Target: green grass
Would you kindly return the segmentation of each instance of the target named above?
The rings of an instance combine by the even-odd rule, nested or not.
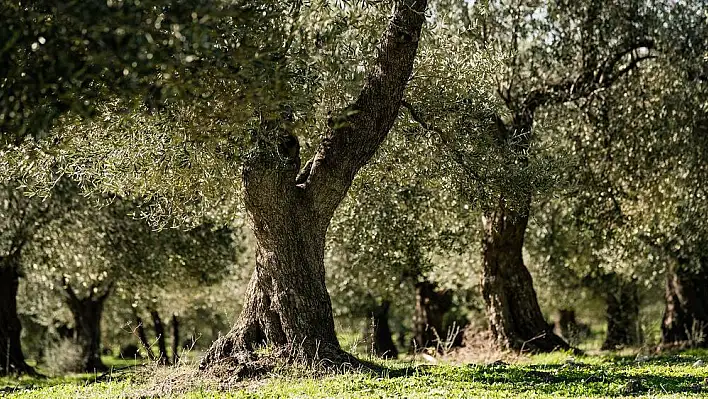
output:
[[[689,351],[677,355],[654,357],[637,361],[637,357],[612,355],[580,357],[569,363],[566,354],[540,355],[522,359],[515,364],[481,365],[415,365],[401,362],[386,362],[387,370],[380,374],[354,373],[316,378],[290,374],[276,374],[260,380],[246,382],[227,391],[218,391],[192,381],[188,392],[179,396],[187,398],[275,398],[279,397],[316,398],[378,398],[389,397],[426,398],[464,398],[468,397],[499,398],[525,397],[538,398],[552,398],[648,397],[657,398],[708,397],[708,351]],[[81,375],[40,380],[27,378],[19,380],[0,379],[0,395],[15,399],[76,397],[89,398],[136,397],[150,389],[150,383],[136,374],[121,375],[106,381],[94,382],[95,376]],[[157,373],[176,374],[169,369],[162,369]],[[705,365],[694,365],[697,360],[702,360]]]

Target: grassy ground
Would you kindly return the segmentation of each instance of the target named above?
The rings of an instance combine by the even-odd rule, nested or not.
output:
[[[529,397],[536,398],[587,397],[648,397],[657,398],[708,397],[708,351],[687,351],[679,354],[648,358],[632,356],[603,355],[573,358],[563,354],[555,354],[522,358],[512,364],[474,364],[464,365],[442,364],[435,365],[394,362],[385,363],[388,369],[380,374],[354,373],[313,378],[302,374],[277,373],[255,381],[249,381],[227,388],[215,389],[213,384],[196,380],[194,369],[151,368],[148,376],[145,370],[105,376],[96,381],[96,376],[84,375],[39,380],[35,379],[0,379],[0,396],[14,399],[78,397],[82,398],[151,397],[157,392],[155,388],[171,377],[183,375],[190,380],[185,391],[175,396],[189,398],[274,398],[278,397],[355,398],[405,397],[410,398],[455,398],[472,397],[495,398]]]

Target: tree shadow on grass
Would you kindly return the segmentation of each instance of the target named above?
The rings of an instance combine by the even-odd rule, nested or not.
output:
[[[82,373],[56,377],[36,376],[4,377],[0,378],[0,397],[12,393],[18,393],[40,389],[60,385],[70,384],[80,386],[87,385],[99,382],[112,381],[117,381],[127,377],[129,373],[139,368],[143,367],[143,365],[135,365],[133,366],[128,366],[112,368],[104,373]]]
[[[686,364],[686,358],[670,363],[672,359],[656,358],[650,363],[639,364],[632,358],[627,357],[598,365],[580,363],[564,364],[510,365],[505,364],[454,366],[419,366],[385,370],[380,377],[391,378],[418,377],[433,378],[441,383],[452,383],[460,385],[483,385],[495,390],[502,390],[519,393],[530,392],[536,393],[593,396],[630,396],[652,394],[708,393],[708,387],[702,377],[688,374],[678,375],[666,375],[652,372],[632,373],[633,368],[644,367],[653,365]]]

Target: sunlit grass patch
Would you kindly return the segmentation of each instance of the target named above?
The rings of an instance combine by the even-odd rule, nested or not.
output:
[[[299,369],[293,372],[283,369],[256,380],[248,380],[229,386],[202,379],[193,366],[148,368],[133,373],[117,375],[105,381],[96,382],[84,375],[42,380],[24,379],[19,380],[1,379],[4,394],[10,398],[49,398],[70,397],[93,398],[154,396],[196,398],[276,398],[280,397],[315,398],[442,398],[455,397],[510,398],[514,397],[555,398],[647,397],[652,398],[708,397],[708,351],[694,350],[676,354],[645,356],[608,354],[592,356],[570,356],[566,353],[560,353],[530,356],[510,364],[499,362],[491,364],[444,364],[428,365],[402,361],[380,362],[387,368],[381,372],[357,372],[311,376]],[[154,387],[161,384],[161,390]]]

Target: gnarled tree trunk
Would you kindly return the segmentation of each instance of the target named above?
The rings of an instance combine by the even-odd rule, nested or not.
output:
[[[638,287],[636,281],[627,281],[623,279],[615,274],[610,274],[606,280],[607,326],[607,335],[601,349],[615,349],[624,346],[631,346],[641,344],[643,338],[641,328],[639,321],[639,300]]]
[[[65,282],[64,290],[67,303],[71,311],[74,320],[76,332],[76,342],[78,343],[81,353],[81,370],[87,372],[96,372],[108,370],[106,365],[102,363],[100,350],[101,344],[101,320],[105,301],[109,295],[111,290],[110,288],[103,294],[96,296],[92,288],[91,294],[86,297],[78,297],[75,293],[70,285]]]
[[[436,284],[429,281],[422,281],[415,284],[416,298],[416,304],[413,325],[413,344],[415,349],[418,350],[430,347],[436,347],[441,349],[442,341],[447,340],[447,331],[444,330],[444,316],[449,311],[452,306],[452,295],[448,292],[438,290]]]
[[[331,302],[325,284],[324,251],[326,232],[335,210],[346,194],[356,174],[369,160],[386,137],[396,118],[414,62],[426,6],[424,0],[397,0],[392,19],[379,46],[380,50],[365,84],[356,101],[331,118],[328,131],[313,158],[301,170],[298,139],[287,129],[287,115],[281,120],[264,122],[264,130],[272,139],[259,142],[258,147],[244,165],[243,174],[245,204],[256,240],[256,266],[248,287],[242,313],[230,333],[216,341],[202,360],[200,367],[204,369],[226,359],[243,366],[235,373],[245,375],[255,371],[250,365],[256,366],[254,349],[262,344],[274,348],[273,354],[314,362],[338,365],[358,362],[353,357],[342,351],[335,333]]]
[[[19,270],[19,255],[12,255],[5,257],[0,257],[0,375],[17,374],[35,374],[34,369],[26,363],[24,355],[21,347],[21,325],[19,317],[17,313],[17,295],[20,275]]]
[[[686,343],[692,346],[708,347],[708,259],[703,259],[700,265],[692,264],[688,259],[680,258],[671,268],[667,274],[666,287],[666,304],[662,326],[662,343],[668,345]]]
[[[540,309],[531,276],[523,261],[522,252],[528,219],[528,213],[522,214],[510,211],[502,205],[497,211],[487,213],[483,219],[483,270],[482,291],[493,336],[498,345],[502,348],[520,351],[545,352],[561,349],[571,349],[567,343],[553,332],[552,326],[547,323]]]

